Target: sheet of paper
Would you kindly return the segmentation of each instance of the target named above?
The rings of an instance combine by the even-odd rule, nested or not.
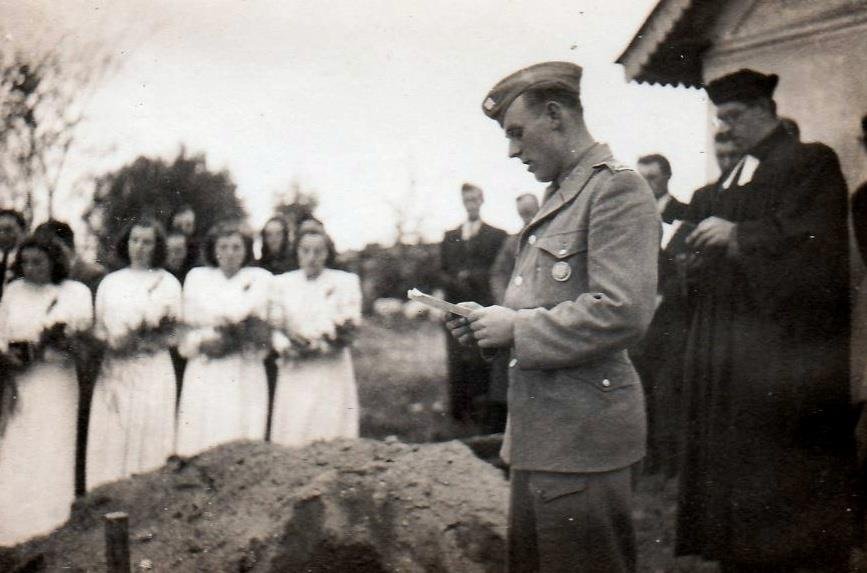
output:
[[[470,317],[472,310],[451,303],[424,293],[415,288],[407,291],[407,297],[411,300],[416,301],[431,307],[453,314],[465,317]]]

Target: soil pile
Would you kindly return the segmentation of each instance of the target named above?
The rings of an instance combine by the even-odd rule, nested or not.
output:
[[[295,450],[262,443],[237,443],[218,448],[191,459],[175,461],[162,470],[104,486],[79,501],[68,525],[51,535],[16,548],[7,558],[6,570],[51,571],[105,571],[103,515],[113,511],[128,511],[133,570],[188,572],[390,572],[441,571],[482,572],[503,570],[508,485],[500,471],[476,458],[467,447],[457,442],[413,446],[396,441],[342,440]]]

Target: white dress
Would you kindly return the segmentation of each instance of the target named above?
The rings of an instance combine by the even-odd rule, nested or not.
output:
[[[174,444],[176,383],[174,370],[168,349],[130,356],[118,356],[106,351],[93,393],[88,432],[86,463],[86,479],[88,491],[105,483],[159,468],[173,452]],[[110,345],[144,322],[155,326],[165,315],[179,320],[181,316],[181,287],[176,278],[163,269],[141,270],[126,268],[107,275],[98,288],[95,305],[96,335]]]
[[[229,279],[217,268],[193,268],[187,276],[184,286],[184,313],[186,325],[192,328],[183,337],[179,351],[190,360],[186,366],[178,415],[176,451],[178,455],[191,456],[211,447],[238,439],[264,440],[267,420],[268,392],[264,363],[265,351],[236,353],[224,357],[212,358],[200,353],[199,348],[202,342],[216,335],[215,327],[228,323],[237,323],[252,315],[266,321],[268,317],[268,300],[272,275],[262,268],[245,267]]]
[[[280,359],[272,414],[271,441],[288,446],[303,446],[318,440],[341,438],[356,438],[359,434],[359,408],[356,383],[350,350],[346,347],[334,354],[299,360]],[[326,268],[315,280],[308,280],[302,270],[285,273],[275,278],[271,304],[271,320],[276,327],[313,339],[327,332],[333,333],[335,324],[349,319],[358,325],[361,317],[361,292],[358,275]]]
[[[74,364],[68,356],[48,350],[42,359],[15,376],[14,381],[17,391],[17,405],[0,437],[0,546],[11,546],[35,536],[49,533],[68,519],[74,496],[74,479],[78,388]],[[92,321],[92,303],[89,289],[81,283],[67,280],[60,284],[36,285],[17,279],[6,287],[0,308],[0,350],[7,350],[9,342],[18,341],[36,342],[44,328],[63,321],[70,330],[82,331],[90,328]]]

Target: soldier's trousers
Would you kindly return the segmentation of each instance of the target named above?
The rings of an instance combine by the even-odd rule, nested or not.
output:
[[[636,564],[636,542],[631,513],[632,506],[631,467],[614,471],[590,474],[560,473],[512,470],[510,476],[510,503],[508,541],[508,573],[550,573],[569,572],[592,573],[621,573],[634,572]]]

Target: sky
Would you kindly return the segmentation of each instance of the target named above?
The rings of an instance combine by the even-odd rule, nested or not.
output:
[[[583,65],[582,97],[587,123],[596,139],[610,144],[617,158],[631,165],[645,153],[663,152],[673,165],[672,192],[683,199],[706,181],[705,135],[708,105],[702,91],[626,83],[621,66],[613,64],[655,4],[655,0],[605,1],[419,0],[125,0],[119,3],[90,0],[0,0],[5,26],[4,44],[37,44],[60,34],[83,40],[101,39],[117,56],[121,66],[101,83],[89,104],[61,182],[59,215],[74,221],[83,206],[76,182],[120,167],[140,155],[174,158],[182,144],[190,153],[205,152],[210,168],[229,170],[256,229],[270,216],[275,196],[296,181],[319,195],[319,215],[341,249],[394,241],[394,218],[399,210],[432,242],[463,220],[459,186],[467,180],[486,190],[482,218],[513,233],[520,227],[513,199],[524,192],[542,193],[543,188],[517,159],[508,159],[505,137],[497,124],[483,115],[480,105],[488,90],[501,78],[522,67],[547,60],[567,60]]]

